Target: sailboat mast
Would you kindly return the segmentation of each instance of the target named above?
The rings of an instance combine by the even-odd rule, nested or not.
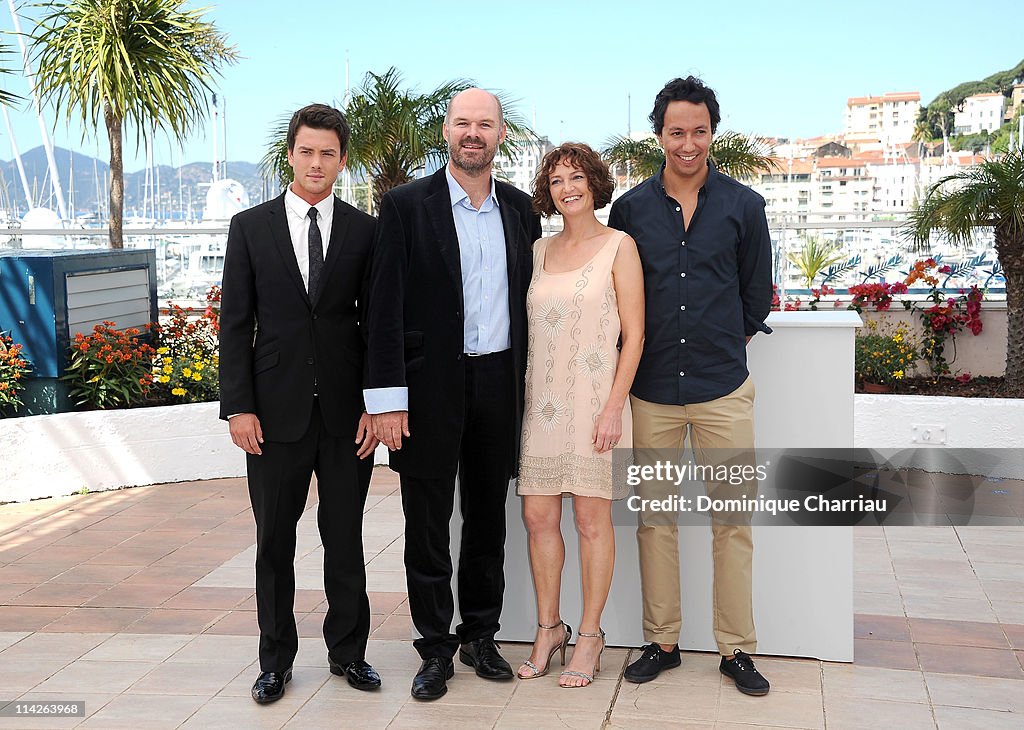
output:
[[[220,99],[223,108],[223,112],[221,116],[222,132],[222,138],[223,158],[221,161],[221,171],[223,179],[228,177],[227,162],[227,138],[226,115],[226,100],[222,95]]]
[[[66,220],[68,215],[54,154],[53,146],[43,118],[40,99],[36,86],[23,34],[21,30],[20,23],[15,7],[14,0],[8,0],[9,7],[15,32],[22,54],[25,75],[30,87],[37,118],[50,171],[51,183],[56,199],[59,214],[62,220]]]
[[[217,182],[220,178],[218,143],[218,128],[219,122],[218,99],[217,94],[213,93],[212,98],[213,119],[212,130],[213,153],[212,174],[212,182]]]
[[[26,199],[28,209],[34,208],[34,198],[28,183],[22,160],[16,142],[14,131],[11,125],[8,112],[5,105],[0,105],[0,110],[2,110],[5,123],[11,145],[12,152]]]

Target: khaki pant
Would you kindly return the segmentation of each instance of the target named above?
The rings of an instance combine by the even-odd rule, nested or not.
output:
[[[679,457],[689,428],[691,446],[698,464],[713,463],[723,457],[724,449],[754,465],[753,384],[749,377],[734,392],[712,401],[684,406],[656,404],[631,396],[634,446],[637,464],[670,454]],[[712,520],[714,574],[713,618],[716,643],[722,656],[732,656],[734,648],[753,654],[757,649],[752,607],[752,559],[753,547],[750,525],[732,515],[722,521]],[[648,525],[642,513],[637,533],[643,604],[643,624],[645,641],[676,645],[681,629],[680,576],[678,529],[676,520],[652,519]],[[739,489],[728,484],[706,483],[706,490],[712,497],[754,495],[757,490],[748,484]],[[653,494],[651,484],[645,483],[637,487],[640,498],[662,499],[665,493]]]

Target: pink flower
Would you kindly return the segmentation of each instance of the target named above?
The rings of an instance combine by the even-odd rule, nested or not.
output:
[[[947,264],[942,266],[938,269],[938,272],[944,274],[950,274],[952,270],[951,266]]]
[[[972,375],[968,372],[969,373],[963,373],[959,375],[954,378],[960,383],[964,384],[968,382],[972,379]]]

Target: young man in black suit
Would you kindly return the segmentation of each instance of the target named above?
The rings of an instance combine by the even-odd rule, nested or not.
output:
[[[272,702],[283,696],[299,645],[293,611],[296,525],[303,512],[312,474],[317,474],[318,524],[324,551],[324,584],[329,608],[323,625],[330,670],[360,690],[380,687],[380,677],[365,660],[370,618],[361,540],[362,514],[371,474],[373,449],[377,446],[361,398],[364,345],[359,329],[361,292],[376,221],[332,195],[335,179],[346,163],[349,127],[341,111],[316,103],[294,113],[288,129],[288,159],[296,178],[283,195],[236,215],[230,224],[224,268],[220,342],[221,417],[228,419],[232,441],[247,453],[248,484],[257,530],[256,591],[261,672],[251,691],[256,703]]]
[[[412,620],[422,637],[414,642],[423,662],[413,682],[412,697],[431,701],[445,695],[455,652],[484,679],[511,680],[514,674],[495,644],[504,592],[505,501],[509,482],[517,464],[524,389],[526,349],[525,297],[532,271],[532,243],[542,235],[528,195],[492,177],[492,160],[506,133],[500,102],[492,93],[471,88],[452,98],[442,129],[450,151],[449,164],[432,176],[400,186],[382,196],[368,302],[368,380],[364,394],[376,434],[391,449],[390,466],[399,472],[406,523],[405,561]],[[458,580],[461,623],[452,634],[454,601],[450,585],[453,568],[448,528],[458,473],[463,524]]]

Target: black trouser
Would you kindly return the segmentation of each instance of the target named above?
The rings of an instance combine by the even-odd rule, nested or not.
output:
[[[401,490],[406,523],[405,563],[412,620],[422,637],[413,643],[422,658],[453,657],[460,644],[498,632],[504,589],[505,504],[517,440],[514,397],[515,387],[511,351],[466,358],[466,402],[458,472],[460,484],[460,508],[463,520],[458,576],[459,609],[463,622],[451,633],[455,605],[451,589],[452,565],[449,526],[454,504],[455,477],[432,479],[401,476]]]
[[[328,605],[323,630],[330,658],[340,664],[364,658],[370,620],[362,546],[362,515],[372,470],[372,458],[361,461],[355,456],[355,421],[352,434],[334,438],[324,429],[318,404],[314,406],[308,431],[297,443],[264,442],[261,456],[247,455],[249,492],[257,528],[256,593],[260,637],[259,652],[261,671],[283,671],[291,667],[299,646],[293,610],[295,584],[294,561],[297,522],[303,513],[312,474],[317,474],[319,504],[317,512],[318,526],[324,550],[324,584]]]

